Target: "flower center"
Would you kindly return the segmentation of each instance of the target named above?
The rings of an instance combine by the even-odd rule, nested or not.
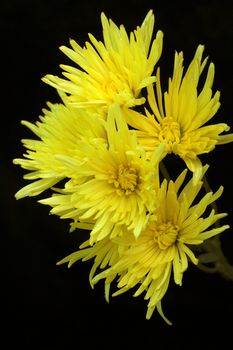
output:
[[[180,136],[181,136],[179,123],[175,122],[171,117],[165,117],[160,125],[159,140],[162,143],[166,143],[168,147],[168,152],[172,152],[172,145],[175,143],[179,143],[180,141]]]
[[[117,93],[117,89],[113,81],[114,80],[112,80],[109,78],[105,79],[102,83],[102,87],[104,91],[108,94],[112,94],[111,93],[115,94]]]
[[[121,189],[125,190],[134,191],[135,188],[137,184],[137,176],[135,168],[131,167],[125,167],[122,165],[120,165],[118,169],[118,182]]]
[[[178,225],[175,225],[170,222],[165,223],[161,224],[155,228],[154,239],[157,243],[158,244],[160,249],[163,250],[167,249],[169,247],[174,244],[177,239],[177,237],[179,229]]]
[[[134,191],[136,186],[137,186],[137,172],[135,168],[129,165],[127,166],[120,164],[118,168],[115,176],[109,182],[114,184],[115,188],[121,190],[123,190],[126,195],[127,195]]]

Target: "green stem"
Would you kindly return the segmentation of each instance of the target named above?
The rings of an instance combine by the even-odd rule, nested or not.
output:
[[[213,262],[215,266],[213,267],[209,267],[201,263],[197,265],[200,269],[205,271],[214,273],[215,272],[219,272],[225,279],[232,280],[233,282],[233,267],[227,260],[222,251],[221,247],[221,243],[218,236],[215,237],[206,241],[202,244],[202,248],[208,253],[215,257]],[[201,257],[200,255],[200,259],[201,261]]]

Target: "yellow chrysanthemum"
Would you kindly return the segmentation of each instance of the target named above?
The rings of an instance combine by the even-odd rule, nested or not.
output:
[[[207,57],[202,63],[202,58],[204,46],[199,45],[196,51],[195,56],[183,77],[183,53],[175,53],[173,77],[169,79],[168,91],[164,95],[164,100],[162,96],[160,81],[160,72],[158,68],[157,73],[156,88],[157,100],[152,85],[148,89],[148,101],[153,112],[153,116],[146,110],[146,117],[132,110],[127,111],[127,120],[129,124],[138,130],[137,135],[140,143],[147,151],[151,151],[162,142],[166,144],[166,153],[173,153],[179,155],[185,162],[188,168],[193,172],[201,173],[201,163],[198,157],[200,154],[207,153],[213,150],[216,145],[227,143],[233,141],[233,134],[223,135],[219,134],[230,129],[228,125],[224,123],[209,125],[205,125],[214,115],[217,111],[220,105],[219,100],[220,94],[218,90],[212,98],[212,88],[214,77],[214,64],[210,63],[206,79],[203,87],[200,93],[198,93],[198,88],[199,79],[207,61]]]
[[[14,161],[27,169],[34,170],[26,176],[29,180],[41,179],[21,189],[16,195],[17,199],[29,195],[36,195],[63,179],[66,179],[65,187],[57,191],[60,193],[40,202],[54,207],[51,212],[65,218],[69,218],[74,220],[72,227],[93,228],[91,235],[91,242],[102,239],[109,234],[113,237],[117,235],[122,225],[126,226],[128,230],[132,230],[137,237],[147,223],[151,213],[155,210],[155,191],[158,180],[158,166],[163,149],[163,145],[157,149],[149,163],[143,148],[138,146],[136,137],[128,128],[118,104],[112,104],[109,109],[107,120],[85,114],[79,110],[73,110],[61,105],[51,105],[51,112],[45,111],[46,115],[36,126],[23,122],[42,139],[40,141],[30,140],[24,140],[25,146],[29,148],[27,159],[18,159]]]
[[[156,204],[155,197],[155,191],[158,184],[158,166],[161,155],[163,151],[163,146],[159,147],[154,153],[149,163],[143,149],[137,145],[137,141],[136,136],[129,131],[121,110],[118,104],[110,106],[106,123],[107,143],[88,144],[85,142],[79,144],[80,159],[84,159],[82,162],[78,161],[71,157],[60,157],[59,159],[65,163],[72,170],[76,172],[76,176],[72,177],[60,194],[56,194],[50,198],[40,201],[44,204],[48,204],[54,208],[50,212],[59,215],[63,218],[70,218],[74,220],[72,228],[92,228],[90,239],[91,244],[108,236],[114,237],[118,235],[122,228],[122,226],[126,226],[127,230],[132,230],[136,238],[143,229],[147,223],[151,214],[155,209]]]
[[[87,260],[95,257],[95,262],[90,275],[90,280],[92,285],[96,283],[102,278],[106,279],[106,297],[108,298],[110,284],[118,275],[118,291],[112,295],[116,296],[138,286],[134,296],[138,296],[145,291],[145,299],[149,300],[146,318],[149,319],[156,307],[165,320],[170,323],[162,313],[161,301],[167,290],[171,276],[173,270],[175,284],[181,285],[183,274],[188,266],[188,259],[196,265],[198,261],[191,249],[191,245],[199,245],[204,241],[226,230],[230,226],[226,225],[216,228],[209,228],[219,219],[225,217],[226,213],[216,214],[213,209],[208,216],[203,217],[208,205],[217,200],[223,191],[221,186],[216,193],[208,192],[196,205],[194,201],[202,186],[201,179],[194,186],[192,178],[184,187],[185,171],[174,181],[163,181],[156,194],[157,204],[156,214],[148,224],[138,238],[128,232],[124,233],[113,240],[106,239],[106,243],[98,242],[93,246],[74,253],[64,259],[59,263],[69,262],[69,266],[79,259]],[[98,267],[105,270],[93,277]],[[86,248],[89,243],[85,243]]]
[[[46,190],[65,178],[73,176],[74,172],[58,158],[62,156],[73,156],[78,154],[78,145],[83,139],[89,142],[95,142],[96,139],[101,140],[106,140],[106,132],[104,127],[99,119],[91,110],[75,110],[62,104],[54,104],[48,103],[49,109],[43,109],[44,116],[40,116],[40,120],[34,124],[27,121],[22,121],[22,124],[28,127],[40,140],[26,139],[22,141],[27,151],[23,159],[15,159],[14,163],[23,166],[21,167],[31,172],[24,176],[25,179],[35,181],[23,188],[15,194],[17,199],[27,196],[34,196],[39,194]],[[63,96],[64,104],[66,100]]]
[[[72,49],[62,46],[60,49],[74,62],[81,68],[78,68],[66,65],[60,65],[64,71],[63,74],[68,80],[56,76],[48,75],[42,80],[59,90],[69,94],[68,100],[73,106],[78,107],[94,106],[99,108],[105,107],[114,102],[130,107],[144,103],[145,99],[140,96],[140,90],[155,81],[155,77],[151,76],[155,66],[161,54],[162,48],[162,32],[158,31],[156,38],[151,45],[151,41],[154,24],[154,15],[150,10],[142,25],[128,36],[123,25],[118,28],[111,20],[109,21],[103,13],[101,15],[104,43],[97,41],[93,35],[89,34],[90,43],[86,41],[86,47],[82,48],[73,40],[70,41]]]

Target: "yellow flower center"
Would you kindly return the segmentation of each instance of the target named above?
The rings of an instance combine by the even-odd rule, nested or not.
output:
[[[157,243],[160,246],[158,247],[162,250],[165,250],[176,242],[179,229],[178,225],[175,225],[170,222],[168,222],[159,225],[155,227],[154,239]]]
[[[161,143],[166,143],[168,147],[167,151],[170,152],[172,152],[172,147],[174,143],[179,143],[180,141],[180,136],[181,136],[179,123],[178,123],[175,121],[170,117],[165,117],[160,125],[160,130],[158,138]]]
[[[125,166],[127,165],[120,164],[115,175],[111,177],[113,178],[109,180],[109,183],[113,183],[115,187],[115,188],[120,190],[120,194],[122,191],[127,195],[134,191],[136,186],[137,186],[138,180],[137,172],[135,168],[129,165]]]
[[[117,92],[117,89],[113,81],[109,78],[108,78],[104,80],[103,79],[102,86],[103,90],[109,95],[114,94],[114,96]]]

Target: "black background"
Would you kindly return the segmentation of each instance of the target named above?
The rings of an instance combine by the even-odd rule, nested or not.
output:
[[[233,25],[233,7],[231,1],[138,1],[134,0],[116,1],[81,1],[77,0],[51,1],[16,1],[1,2],[0,24],[1,48],[1,106],[0,187],[2,223],[1,238],[1,255],[2,259],[1,286],[2,334],[7,337],[6,349],[22,347],[35,350],[97,347],[144,348],[167,349],[171,346],[181,349],[214,347],[219,341],[221,348],[231,348],[232,325],[233,311],[233,282],[227,281],[218,275],[208,275],[192,267],[185,274],[182,288],[171,285],[163,303],[165,314],[175,323],[171,328],[155,313],[150,321],[145,320],[146,304],[142,297],[133,299],[130,293],[112,300],[109,305],[105,302],[102,282],[93,291],[88,284],[88,274],[92,263],[79,263],[68,270],[65,266],[57,267],[56,262],[77,248],[83,236],[77,232],[68,234],[69,223],[48,215],[48,208],[36,203],[36,198],[15,201],[14,193],[26,183],[22,178],[24,172],[18,167],[12,165],[12,158],[21,157],[23,150],[19,139],[32,136],[20,123],[20,119],[35,121],[48,100],[54,102],[59,100],[53,90],[39,80],[47,73],[60,74],[59,64],[68,62],[58,48],[62,44],[68,45],[68,38],[74,38],[83,46],[89,31],[101,40],[100,14],[102,10],[118,24],[124,23],[128,31],[132,30],[141,23],[149,9],[153,8],[156,18],[155,28],[164,31],[164,48],[160,64],[165,79],[171,74],[174,50],[184,50],[185,62],[190,60],[199,42],[206,45],[206,53],[216,65],[215,89],[220,89],[222,106],[215,120],[226,122],[233,127],[232,97]],[[226,222],[233,226],[232,178],[233,174],[232,159],[233,144],[219,147],[203,160],[212,164],[208,174],[211,186],[215,189],[223,183],[225,191],[218,203],[220,210],[230,212]],[[222,237],[223,250],[233,264],[233,247],[232,230],[228,230]]]

